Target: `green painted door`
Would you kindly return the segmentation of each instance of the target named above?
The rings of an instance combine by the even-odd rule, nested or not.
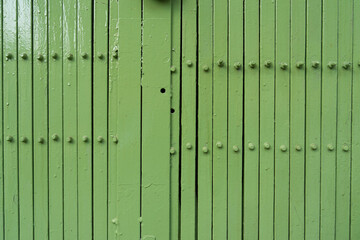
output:
[[[0,240],[213,240],[360,240],[360,1],[355,0],[98,0],[0,0],[0,75]]]

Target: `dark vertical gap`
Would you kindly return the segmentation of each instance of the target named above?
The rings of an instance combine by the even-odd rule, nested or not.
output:
[[[20,157],[19,152],[19,135],[20,137],[19,128],[19,74],[18,59],[19,47],[18,42],[19,37],[18,22],[18,1],[16,1],[16,49],[14,59],[15,57],[16,63],[16,69],[17,87],[16,91],[17,99],[17,137],[16,135],[17,140],[16,145],[17,143],[17,190],[18,194],[17,198],[18,208],[18,223],[19,221],[18,230],[18,236],[20,239],[20,224],[21,220],[20,215],[20,180],[20,175],[19,177],[20,171],[20,167],[19,162],[20,164],[19,157]]]
[[[199,158],[198,154],[199,146],[198,141],[199,133],[198,129],[199,125],[199,0],[196,0],[196,128],[195,153],[195,164],[196,162],[195,171],[195,239],[198,240],[198,187],[198,164]]]
[[[180,7],[180,59],[180,81],[179,85],[180,90],[179,109],[179,197],[179,239],[181,239],[181,203],[182,193],[181,189],[182,175],[182,123],[182,71],[183,63],[182,59],[183,53],[183,44],[182,40],[183,34],[183,23],[182,19],[183,13],[183,0],[181,0]]]
[[[62,93],[62,132],[61,142],[62,148],[62,223],[63,221],[62,228],[62,236],[64,237],[65,232],[65,228],[64,224],[65,216],[64,212],[65,206],[65,201],[64,197],[65,189],[65,182],[64,178],[65,174],[64,167],[65,158],[64,153],[65,153],[64,140],[64,93],[64,64],[63,59],[64,53],[63,49],[65,48],[63,46],[64,44],[64,2],[66,0],[63,0],[62,3],[62,9],[61,7],[62,12],[61,17],[62,15],[61,25],[62,23],[61,30],[61,35],[62,45],[60,57],[62,69],[62,85],[61,89]]]
[[[49,124],[50,120],[49,115],[50,117],[49,110],[49,93],[50,95],[49,87],[49,83],[50,79],[49,74],[49,49],[50,45],[49,30],[49,1],[46,1],[45,11],[46,17],[46,39],[47,43],[45,44],[46,46],[46,58],[45,56],[46,61],[47,73],[46,77],[47,81],[46,82],[47,87],[46,85],[47,111],[47,134],[45,137],[46,141],[47,153],[47,215],[48,213],[47,220],[47,231],[48,231],[47,235],[50,236],[50,200],[49,196],[50,196],[49,190],[50,186],[49,182],[50,178],[49,171],[50,173],[50,166],[49,161],[50,163],[49,152],[50,148],[49,147]]]
[[[242,89],[243,87],[242,98],[242,112],[243,110],[242,119],[242,169],[242,174],[241,172],[242,178],[242,207],[241,205],[242,211],[241,209],[242,215],[242,223],[241,227],[242,239],[244,239],[244,192],[245,184],[244,180],[245,180],[244,176],[245,158],[245,107],[245,74],[245,63],[245,32],[246,28],[245,24],[246,16],[246,6],[245,1],[247,0],[243,0],[243,35],[243,40],[242,44],[243,52],[242,60],[243,64],[243,84]]]
[[[307,134],[306,136],[307,128],[307,112],[306,108],[307,104],[307,65],[307,39],[308,17],[307,19],[308,13],[308,0],[305,0],[305,57],[304,72],[305,70],[304,83],[305,92],[304,101],[305,101],[304,106],[305,104],[304,120],[305,124],[304,129],[304,148],[303,146],[304,152],[304,188],[303,192],[304,212],[304,236],[306,236],[306,185],[306,181],[307,175],[306,177],[307,167],[306,155],[307,147],[306,149],[307,143]]]
[[[229,188],[228,184],[229,176],[229,169],[228,171],[229,163],[229,112],[229,81],[230,83],[229,74],[230,63],[229,52],[229,47],[230,25],[229,27],[230,19],[229,4],[229,0],[227,0],[227,42],[226,47],[227,45],[226,54],[226,63],[225,63],[227,74],[227,80],[226,82],[227,86],[226,91],[227,102],[226,106],[227,110],[226,112],[227,116],[226,118],[227,122],[226,133],[226,144],[225,142],[226,150],[226,165],[227,163],[226,170],[226,196],[226,209],[228,209],[229,205]],[[229,226],[228,228],[229,223],[228,218],[228,211],[226,211],[226,239],[228,239],[229,231]]]
[[[3,213],[1,217],[2,217],[3,221],[3,225],[2,227],[4,231],[1,234],[4,240],[5,238],[5,212],[4,195],[5,197],[4,188],[4,142],[3,140],[1,144],[2,146],[2,151],[1,155],[2,159],[2,169],[3,171],[1,172],[2,178],[2,186],[1,186],[3,190],[2,199],[2,205]],[[1,57],[2,55],[1,64],[1,76],[3,80],[4,78],[4,71],[3,44],[3,1],[1,0],[1,47]],[[4,140],[4,112],[2,107],[2,117],[1,122],[2,128],[1,139]],[[2,106],[4,106],[4,90],[3,92],[4,83],[5,82],[1,81],[2,93],[1,97],[2,99]]]
[[[291,13],[292,7],[292,1],[288,1],[290,6],[288,11],[290,16],[289,19],[289,37],[288,35],[289,41],[289,51],[288,55],[289,61],[288,74],[289,90],[288,88],[289,97],[289,101],[288,110],[289,114],[288,118],[289,122],[289,127],[288,132],[289,130],[288,137],[288,160],[289,164],[288,171],[288,239],[290,239],[291,223],[290,225],[291,215],[291,200],[290,202],[291,194],[291,154],[292,150],[291,145],[292,144],[291,137],[291,108],[292,110],[291,103],[292,103],[291,98],[292,96],[291,91],[292,87],[291,66],[291,62],[292,50],[291,52],[292,44],[292,40],[291,36],[292,32],[292,17]]]
[[[34,215],[35,217],[34,211],[35,213],[34,204],[34,112],[34,98],[33,100],[34,92],[33,94],[34,88],[34,70],[33,51],[34,43],[33,28],[34,30],[33,23],[34,23],[33,18],[33,2],[31,5],[31,23],[32,21],[31,28],[31,51],[30,55],[31,61],[31,70],[32,68],[31,75],[31,103],[32,107],[31,116],[31,125],[32,125],[30,141],[31,141],[32,155],[32,170],[31,168],[32,174],[32,180],[31,178],[32,184],[32,219],[33,225],[32,234],[32,238],[35,239],[35,225],[34,223],[35,219]],[[2,124],[4,128],[3,120]],[[3,18],[2,16],[2,20],[3,22]]]
[[[319,235],[319,239],[321,239],[321,193],[321,189],[322,183],[321,185],[322,175],[322,151],[323,147],[322,140],[322,118],[323,120],[322,113],[322,90],[323,74],[323,71],[320,72],[321,75],[320,78],[320,136],[320,144],[319,148],[320,160],[320,180],[319,185],[320,183],[319,190]],[[322,0],[321,1],[321,48],[321,52],[320,56],[321,60],[320,59],[321,64],[320,65],[322,70],[325,70],[325,65],[323,61],[323,23],[324,25],[323,16],[323,5],[324,1]]]
[[[110,53],[109,51],[110,41],[110,1],[108,1],[107,6],[107,36],[106,58],[106,69],[107,75],[106,79],[107,83],[106,85],[107,97],[107,108],[106,135],[107,140],[106,138],[107,144],[106,149],[107,153],[106,156],[106,160],[107,164],[106,167],[107,177],[106,175],[107,180],[107,184],[106,189],[107,189],[106,214],[107,223],[106,224],[107,228],[106,235],[108,239],[109,227],[109,222],[108,220],[109,216],[108,212],[109,204],[109,159],[110,159],[108,150],[110,145],[109,121],[109,100],[110,96],[109,85],[109,73]]]
[[[275,192],[276,186],[275,182],[276,176],[276,148],[276,120],[276,90],[277,86],[276,69],[276,60],[277,54],[276,56],[277,48],[277,1],[275,1],[274,8],[274,59],[274,87],[273,91],[274,99],[274,119],[273,124],[274,134],[273,147],[274,145],[273,158],[274,159],[273,166],[273,216],[273,239],[275,239],[275,202],[276,196]]]
[[[213,211],[214,203],[213,196],[214,198],[213,188],[214,182],[213,177],[214,169],[213,171],[214,163],[213,165],[214,153],[214,143],[213,145],[214,139],[214,89],[214,40],[214,8],[215,0],[212,0],[212,13],[211,11],[212,18],[211,22],[212,42],[212,57],[211,66],[212,72],[211,70],[212,78],[212,106],[212,127],[211,132],[212,130],[211,137],[211,158],[212,156],[211,165],[211,240],[215,239],[214,238],[213,233],[214,226],[213,228],[213,218],[214,220]]]
[[[260,110],[260,106],[261,96],[260,98],[261,93],[260,89],[261,87],[260,83],[261,69],[260,55],[261,47],[261,39],[260,35],[261,31],[261,0],[258,0],[258,27],[259,25],[258,32],[258,57],[257,55],[258,61],[256,62],[260,63],[258,65],[259,72],[258,70],[258,80],[257,78],[258,84],[258,139],[257,143],[258,149],[258,167],[257,171],[258,177],[258,189],[257,194],[258,192],[257,198],[258,202],[257,203],[258,207],[257,216],[258,227],[257,228],[257,234],[259,240],[260,236],[259,238],[260,228],[260,179],[260,169],[261,165],[260,158],[260,135],[261,137],[260,130],[260,123],[261,119],[260,118],[261,114]]]
[[[78,150],[79,136],[78,132],[79,126],[78,128],[79,122],[79,104],[78,97],[79,93],[78,88],[79,84],[78,71],[78,25],[79,23],[78,0],[76,2],[76,21],[75,26],[76,24],[75,31],[75,36],[76,42],[75,46],[76,50],[74,54],[75,62],[74,60],[76,71],[76,107],[77,111],[76,120],[76,131],[74,139],[76,151],[76,160],[77,158],[76,167],[76,182],[77,190],[76,188],[77,194],[76,198],[77,204],[77,238],[79,238],[79,155]]]
[[[94,105],[93,107],[94,101],[94,26],[95,28],[94,20],[95,14],[94,16],[95,10],[95,0],[92,0],[91,6],[91,25],[92,23],[91,32],[91,52],[89,57],[91,61],[91,106],[91,137],[92,135],[90,142],[91,140],[91,174],[92,172],[91,181],[91,199],[92,197],[91,204],[91,209],[92,209],[91,213],[92,223],[91,221],[92,239],[94,236],[94,124],[93,126],[94,120]]]
[[[335,156],[336,156],[334,169],[335,173],[335,197],[334,195],[335,201],[335,212],[334,231],[334,235],[336,239],[336,234],[337,232],[336,230],[337,222],[337,175],[338,154],[338,109],[339,103],[338,99],[339,93],[339,26],[340,26],[339,22],[339,18],[340,12],[339,14],[340,8],[339,10],[341,0],[338,0],[337,3],[337,32],[337,42],[336,46],[337,50],[337,71],[336,94],[336,100],[337,98],[336,105],[336,129],[335,148]]]
[[[141,42],[141,46],[140,53],[141,57],[140,62],[140,85],[139,83],[140,91],[140,134],[140,180],[139,193],[140,203],[139,210],[140,219],[142,219],[142,201],[143,203],[142,194],[142,153],[143,155],[142,146],[142,136],[143,128],[142,130],[143,117],[142,112],[143,108],[142,104],[143,100],[143,90],[142,86],[143,74],[143,45],[144,37],[143,39],[144,29],[144,0],[141,0],[141,24],[140,22],[141,28],[140,34]],[[142,238],[142,220],[139,225],[139,234],[141,240]]]

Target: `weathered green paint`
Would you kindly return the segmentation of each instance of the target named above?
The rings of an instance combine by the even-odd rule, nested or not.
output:
[[[1,74],[0,94],[0,239],[93,239],[194,240],[198,239],[259,240],[305,239],[340,240],[360,238],[360,161],[359,83],[360,63],[360,6],[358,1],[323,0],[259,0],[144,0],[131,2],[126,0],[13,0],[1,0],[0,44]]]

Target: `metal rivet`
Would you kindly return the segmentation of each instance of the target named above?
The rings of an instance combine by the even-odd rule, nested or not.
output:
[[[222,148],[223,146],[222,141],[221,143],[220,141],[216,143],[216,145],[218,148]]]
[[[240,62],[236,62],[234,63],[234,67],[236,70],[240,70],[241,68],[241,63]]]
[[[6,141],[11,142],[13,141],[13,137],[11,136],[7,136],[6,139]]]
[[[313,69],[314,68],[318,68],[320,63],[317,61],[313,61],[312,64]]]
[[[281,145],[280,148],[280,149],[282,152],[286,152],[287,151],[287,147],[285,145]]]
[[[349,146],[345,144],[344,144],[342,148],[342,149],[344,152],[348,152],[349,150]]]
[[[296,68],[300,69],[303,68],[304,64],[304,62],[300,61],[296,63]]]
[[[202,150],[204,153],[208,153],[209,150],[207,146],[204,146],[202,149]]]
[[[43,61],[44,60],[44,56],[42,54],[38,54],[37,58],[39,61]]]
[[[113,58],[117,59],[118,57],[118,50],[116,50],[118,49],[114,50],[112,55],[113,57]]]
[[[186,146],[186,148],[190,150],[192,148],[192,144],[191,143],[187,143]]]
[[[170,71],[173,73],[177,72],[176,71],[176,67],[175,66],[171,66]]]
[[[209,71],[209,66],[208,65],[204,65],[203,68],[204,71],[207,72]]]
[[[53,59],[57,59],[57,55],[58,57],[57,53],[53,52],[51,56],[52,56]]]
[[[24,143],[28,142],[27,141],[27,138],[23,136],[21,138],[20,136],[20,141]]]
[[[12,54],[10,53],[8,53],[5,55],[6,59],[7,60],[13,59],[12,58]]]
[[[288,66],[287,63],[280,63],[280,67],[282,70],[286,70]]]
[[[87,136],[83,136],[82,139],[83,142],[88,142],[89,138]]]
[[[104,138],[101,136],[100,135],[97,139],[98,142],[101,143],[104,141]]]
[[[45,142],[44,138],[40,137],[39,139],[38,137],[38,143],[43,144]]]
[[[88,53],[84,52],[82,53],[81,54],[82,58],[86,59],[88,55],[86,54]]]
[[[334,146],[332,144],[328,144],[327,147],[327,148],[329,151],[333,151],[334,150]]]
[[[170,150],[170,154],[174,155],[176,152],[175,148],[173,147],[171,147]]]
[[[220,68],[221,67],[224,65],[224,61],[221,59],[220,58],[217,62],[217,64]]]
[[[67,137],[66,141],[69,143],[73,142],[73,138],[71,137]]]
[[[299,145],[298,144],[295,148],[296,151],[301,151],[302,149],[303,148]]]
[[[272,61],[269,60],[265,61],[264,65],[266,68],[270,68],[271,66],[271,62]]]
[[[104,55],[103,54],[99,52],[97,55],[99,59],[103,59],[104,57]]]
[[[264,147],[266,150],[270,149],[271,145],[270,147],[270,144],[267,142],[264,143]]]
[[[26,58],[27,60],[27,54],[26,53],[22,53],[20,56],[21,58],[25,60]]]
[[[56,141],[57,141],[59,137],[58,136],[57,134],[53,134],[52,137],[53,140]]]
[[[351,65],[352,64],[348,62],[344,62],[342,67],[346,70],[348,70],[350,67]]]
[[[310,147],[312,150],[316,150],[317,149],[317,145],[313,143],[310,145]]]
[[[249,143],[248,146],[248,147],[250,150],[254,150],[255,149],[255,145],[253,143]]]
[[[73,58],[73,54],[69,53],[68,53],[66,57],[67,57],[68,60],[72,60]]]
[[[118,143],[118,138],[115,136],[114,135],[112,139],[113,143]]]
[[[233,147],[233,151],[236,152],[240,151],[239,150],[239,147],[235,145]]]
[[[193,64],[191,60],[187,60],[186,62],[187,66],[191,67]]]
[[[329,62],[327,66],[328,66],[329,69],[334,69],[336,65],[336,63],[334,62]]]
[[[250,69],[251,68],[255,68],[256,67],[256,63],[253,61],[252,60],[249,64]]]

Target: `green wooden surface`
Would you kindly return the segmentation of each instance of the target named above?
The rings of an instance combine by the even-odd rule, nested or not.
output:
[[[257,1],[215,0],[144,0],[131,2],[124,0],[13,0],[1,0],[0,5],[0,52],[2,81],[0,85],[0,240],[33,239],[81,239],[206,240],[211,239],[246,240],[302,240],[355,240],[360,238],[360,161],[359,74],[360,6],[357,0],[290,0]]]

